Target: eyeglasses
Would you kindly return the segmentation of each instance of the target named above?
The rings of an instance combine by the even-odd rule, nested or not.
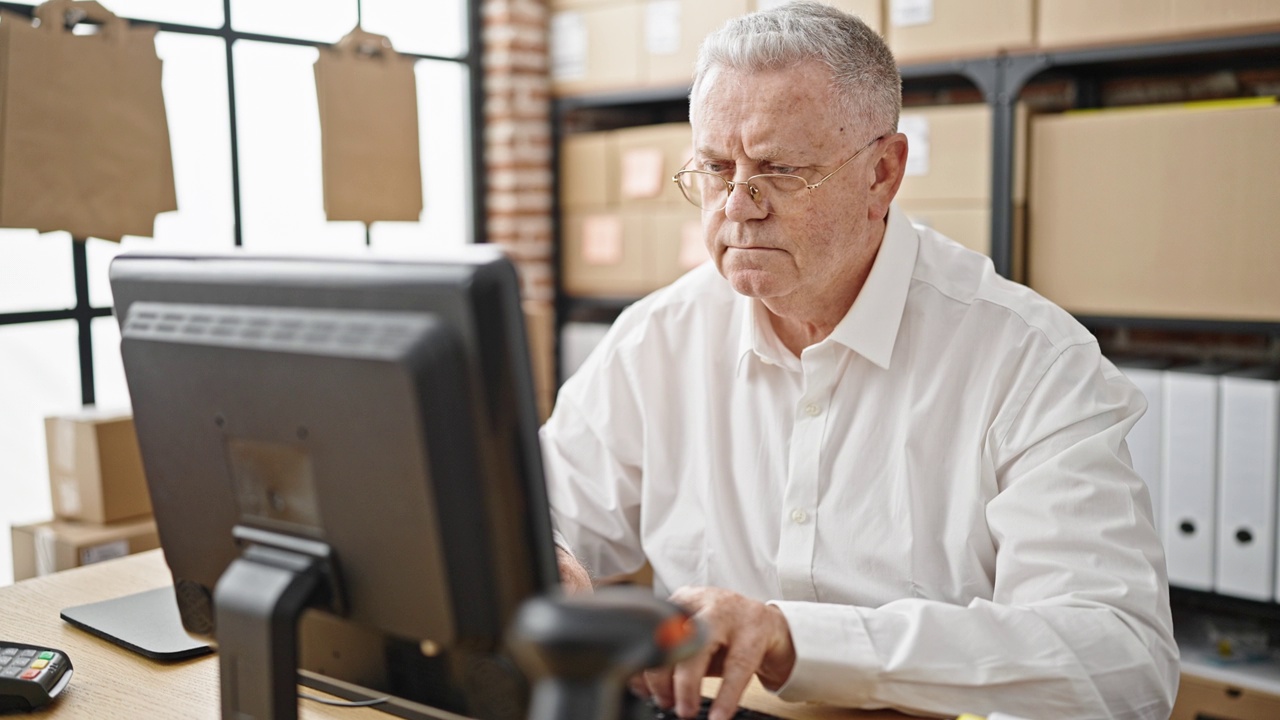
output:
[[[883,135],[870,141],[833,171],[811,185],[805,178],[796,175],[771,173],[752,176],[743,181],[731,181],[716,173],[692,169],[683,169],[674,175],[673,180],[680,188],[683,195],[692,204],[707,211],[719,211],[726,206],[736,186],[744,186],[756,204],[767,203],[768,212],[777,215],[792,215],[804,212],[808,207],[811,193],[881,139]]]

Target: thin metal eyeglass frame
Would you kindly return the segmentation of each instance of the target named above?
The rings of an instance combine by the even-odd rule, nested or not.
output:
[[[672,178],[687,201],[705,211],[717,212],[727,207],[728,202],[737,186],[746,186],[754,203],[759,203],[762,192],[754,183],[762,178],[782,178],[795,179],[805,183],[805,189],[811,193],[868,149],[887,136],[883,134],[873,139],[861,148],[834,170],[811,185],[805,178],[795,175],[775,173],[760,174],[750,177],[743,181],[730,181],[717,174],[708,171],[692,169],[681,169]],[[688,175],[701,175],[715,178],[724,183],[727,189],[723,197],[723,202],[716,207],[705,207],[691,197],[681,178]],[[694,158],[690,158],[685,164],[687,166]],[[771,210],[770,214],[783,214]]]

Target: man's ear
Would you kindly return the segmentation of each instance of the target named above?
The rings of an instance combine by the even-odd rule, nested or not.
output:
[[[908,152],[908,144],[907,135],[900,133],[894,133],[886,136],[881,142],[879,155],[873,168],[872,184],[869,188],[868,199],[868,210],[869,218],[878,221],[883,220],[887,215],[890,203],[896,194],[904,176]]]

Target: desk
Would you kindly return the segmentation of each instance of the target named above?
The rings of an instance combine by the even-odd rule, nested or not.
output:
[[[61,620],[58,613],[65,607],[105,600],[167,585],[172,582],[160,550],[153,551],[30,580],[0,589],[0,639],[46,646],[68,652],[76,673],[61,697],[35,718],[106,720],[173,718],[216,720],[219,716],[218,667],[216,655],[170,664],[154,662],[76,629]],[[784,703],[756,685],[749,689],[743,705],[795,720],[892,720],[906,717],[892,712],[862,712]],[[300,704],[301,720],[387,720],[393,716],[368,708],[335,708],[304,700]],[[708,681],[707,690],[713,689],[716,681]]]

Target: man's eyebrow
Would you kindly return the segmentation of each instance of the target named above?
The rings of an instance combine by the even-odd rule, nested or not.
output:
[[[755,162],[769,162],[788,155],[788,151],[779,147],[769,147],[748,158]],[[712,148],[705,146],[695,148],[695,156],[700,157],[720,159],[734,159],[728,154],[719,152]]]

